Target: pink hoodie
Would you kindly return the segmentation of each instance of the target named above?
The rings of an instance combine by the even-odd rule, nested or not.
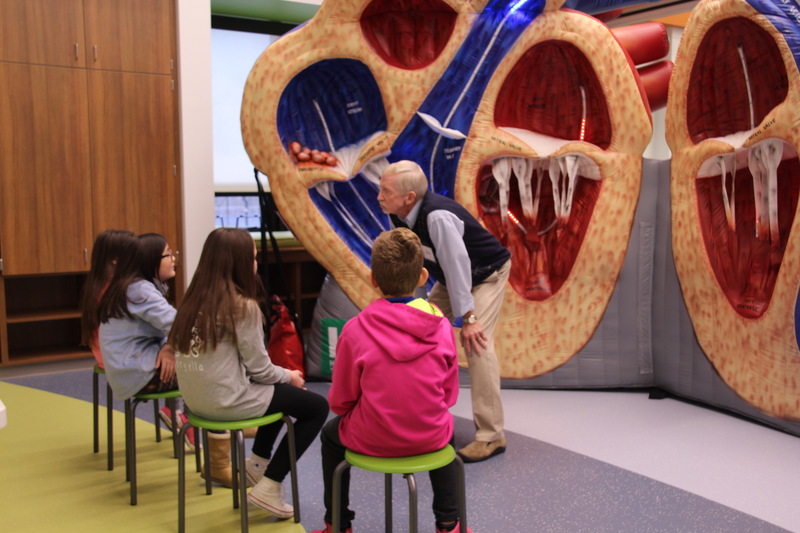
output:
[[[343,417],[339,427],[341,441],[348,448],[367,455],[394,457],[420,454],[438,450],[448,443],[453,433],[453,418],[448,409],[456,403],[458,392],[457,354],[453,330],[447,319],[407,305],[380,299],[371,304],[345,325],[337,344],[332,386],[329,392],[329,403],[332,411]]]

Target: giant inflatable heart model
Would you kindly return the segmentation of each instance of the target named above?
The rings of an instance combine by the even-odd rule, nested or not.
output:
[[[800,143],[800,81],[798,77],[800,13],[795,2],[776,0],[746,2],[741,0],[703,1],[694,9],[681,42],[670,87],[667,114],[667,140],[673,152],[671,184],[673,252],[678,275],[698,341],[723,380],[746,401],[774,417],[800,421],[800,353],[795,319],[800,275],[800,231],[797,220],[800,167],[796,150]]]
[[[380,172],[390,160],[415,159],[427,172],[433,190],[453,197],[483,222],[513,254],[512,271],[496,339],[502,378],[524,378],[543,374],[566,362],[588,341],[604,313],[621,268],[628,243],[641,180],[641,157],[652,131],[645,87],[653,98],[660,86],[644,73],[638,74],[634,64],[664,57],[668,47],[663,25],[658,25],[644,56],[632,59],[609,28],[591,16],[561,8],[563,1],[521,0],[464,1],[450,0],[327,0],[312,20],[272,44],[255,64],[246,86],[241,110],[244,144],[255,166],[267,175],[282,217],[312,255],[332,273],[351,299],[361,308],[378,296],[370,284],[368,266],[372,239],[390,226],[376,199]],[[671,63],[657,65],[664,94]]]

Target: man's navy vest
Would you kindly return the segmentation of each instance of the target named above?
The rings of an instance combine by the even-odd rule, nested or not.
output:
[[[502,266],[511,256],[510,252],[463,207],[452,199],[428,190],[422,200],[419,214],[412,230],[419,236],[423,246],[431,247],[436,257],[436,250],[430,238],[427,222],[427,217],[432,211],[445,210],[455,214],[464,224],[464,234],[463,238],[471,263],[472,283],[473,287],[479,284]],[[443,272],[438,262],[433,262],[426,259],[424,263],[430,274],[438,281],[446,286],[446,280]],[[389,215],[395,227],[409,227],[397,215]]]

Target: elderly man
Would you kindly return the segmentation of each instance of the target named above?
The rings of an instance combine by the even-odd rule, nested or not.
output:
[[[494,332],[510,269],[510,252],[462,206],[453,200],[428,190],[428,180],[420,166],[413,161],[399,161],[386,167],[382,173],[378,198],[382,210],[396,227],[408,227],[420,237],[425,255],[425,267],[437,281],[428,297],[461,329],[460,338],[468,360],[474,424],[476,428],[475,440],[457,452],[465,462],[479,462],[504,452],[506,446],[498,364],[494,346]]]

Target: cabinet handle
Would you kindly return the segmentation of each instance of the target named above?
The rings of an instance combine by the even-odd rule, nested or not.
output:
[[[98,59],[98,49],[97,45],[94,45],[93,48],[93,56],[95,63]]]
[[[87,265],[88,263],[88,249],[86,248],[85,247],[83,251],[84,259],[84,265]]]
[[[79,43],[75,43],[74,45],[75,59],[76,61],[79,60]]]

